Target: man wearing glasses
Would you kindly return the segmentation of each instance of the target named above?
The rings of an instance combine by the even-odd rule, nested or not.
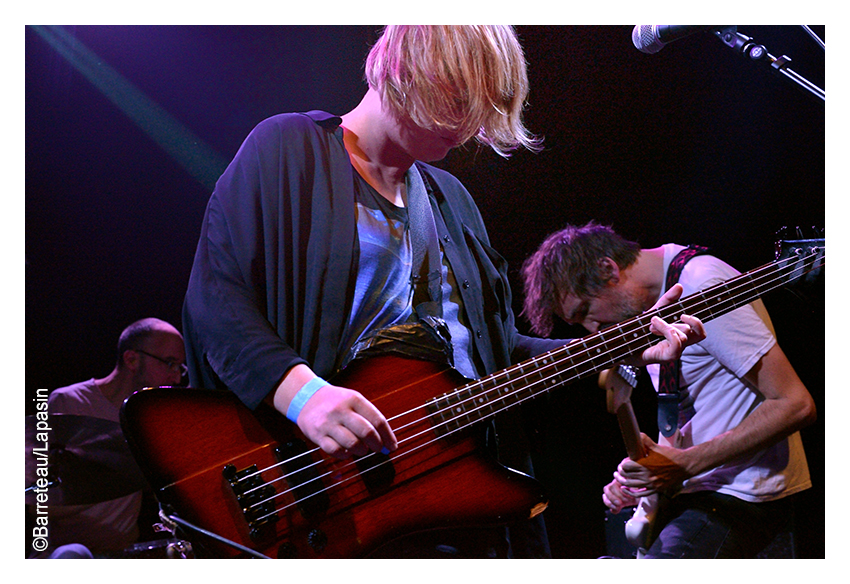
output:
[[[105,419],[118,423],[120,409],[125,399],[138,390],[148,387],[181,385],[186,371],[183,337],[177,329],[167,322],[154,318],[147,318],[130,324],[120,336],[117,348],[117,360],[113,371],[101,379],[93,379],[55,390],[50,395],[47,408],[50,414],[67,414]],[[50,548],[54,548],[70,543],[82,544],[96,555],[123,550],[139,539],[138,519],[142,504],[142,492],[138,491],[119,498],[89,505],[75,505],[50,507]]]

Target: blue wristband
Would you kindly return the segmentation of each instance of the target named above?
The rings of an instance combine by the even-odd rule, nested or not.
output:
[[[298,417],[306,402],[320,389],[328,384],[325,380],[319,377],[315,377],[303,385],[290,402],[286,413],[286,417],[293,422],[297,422]]]

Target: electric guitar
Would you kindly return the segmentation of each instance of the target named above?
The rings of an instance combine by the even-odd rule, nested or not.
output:
[[[648,455],[641,441],[641,434],[631,401],[632,390],[637,386],[637,368],[625,365],[620,365],[615,368],[604,370],[599,376],[599,386],[606,390],[606,403],[609,413],[616,415],[629,458],[634,461],[638,461]],[[661,500],[657,494],[644,497],[640,497],[634,513],[625,526],[626,539],[637,549],[637,558],[644,557],[655,536],[653,529]]]
[[[331,381],[359,391],[385,414],[395,432],[400,448],[391,454],[372,453],[354,460],[340,461],[326,455],[301,435],[296,426],[268,407],[250,411],[230,392],[177,388],[150,388],[135,393],[122,405],[121,422],[130,447],[162,505],[164,514],[177,524],[205,534],[205,543],[217,557],[249,556],[319,558],[366,556],[388,540],[413,532],[447,527],[492,525],[535,516],[547,507],[546,493],[533,478],[498,464],[482,452],[475,429],[490,418],[552,389],[606,369],[660,340],[648,330],[653,315],[675,323],[684,312],[707,321],[748,303],[765,292],[824,265],[824,248],[813,246],[794,257],[773,262],[654,311],[643,314],[503,370],[469,382],[447,366],[391,354],[354,361]]]

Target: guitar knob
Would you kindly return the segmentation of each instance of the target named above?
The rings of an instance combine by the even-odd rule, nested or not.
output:
[[[297,550],[295,546],[290,542],[285,542],[279,546],[277,556],[278,559],[295,559],[297,556]]]
[[[222,470],[222,475],[226,480],[231,481],[236,477],[237,471],[236,467],[232,464],[226,464]]]
[[[309,532],[307,537],[307,541],[314,551],[321,552],[326,546],[328,542],[327,536],[322,530],[318,529],[314,529]]]

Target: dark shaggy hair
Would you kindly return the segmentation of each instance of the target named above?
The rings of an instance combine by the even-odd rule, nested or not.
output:
[[[582,227],[569,226],[548,236],[535,253],[524,262],[522,269],[524,288],[524,306],[522,314],[528,319],[534,332],[547,337],[553,329],[553,317],[564,296],[571,294],[582,299],[596,296],[612,276],[609,271],[599,264],[606,257],[613,260],[622,271],[635,262],[640,252],[640,244],[626,240],[614,232],[611,227],[591,222]]]

